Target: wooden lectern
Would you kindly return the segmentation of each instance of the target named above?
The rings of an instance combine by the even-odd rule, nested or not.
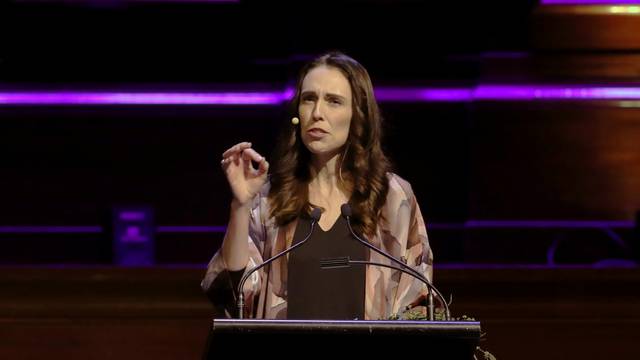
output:
[[[392,356],[392,360],[427,359],[473,359],[473,353],[479,341],[481,331],[479,322],[437,321],[369,321],[355,320],[351,321],[333,320],[266,320],[214,319],[204,356],[205,359],[236,359],[265,357],[280,359],[303,359],[320,356],[338,359],[373,356],[377,359],[381,356]]]

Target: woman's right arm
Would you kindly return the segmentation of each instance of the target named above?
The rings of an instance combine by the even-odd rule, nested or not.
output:
[[[239,271],[244,269],[248,262],[248,243],[250,214],[252,201],[266,181],[269,165],[265,158],[251,148],[251,143],[245,142],[235,145],[223,153],[221,164],[233,195],[228,226],[222,246],[222,255],[227,271]],[[258,164],[257,169],[253,167],[252,161]]]
[[[231,317],[236,315],[237,289],[238,284],[247,267],[256,266],[262,262],[262,255],[257,245],[263,238],[263,234],[256,232],[262,228],[255,222],[260,220],[259,206],[252,208],[255,203],[255,199],[262,186],[266,182],[268,165],[264,158],[252,149],[250,143],[240,143],[225,151],[221,164],[226,176],[233,194],[229,222],[222,246],[213,256],[208,265],[201,287],[214,306],[217,316]],[[256,272],[250,281],[245,284],[245,316],[250,317],[253,310],[252,305],[260,287],[260,278]],[[257,169],[252,166],[252,161],[259,164]]]
[[[232,199],[229,221],[224,239],[222,245],[222,254],[226,268],[230,271],[238,271],[242,270],[246,267],[248,260],[248,241],[247,243],[250,212],[250,206],[238,203]]]

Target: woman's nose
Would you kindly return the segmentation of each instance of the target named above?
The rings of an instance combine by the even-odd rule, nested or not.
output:
[[[314,106],[312,113],[312,116],[314,120],[322,120],[323,118],[323,113],[322,108],[321,101],[317,101]]]

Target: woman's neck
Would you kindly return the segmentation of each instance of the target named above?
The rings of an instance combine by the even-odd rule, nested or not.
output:
[[[343,185],[341,182],[339,173],[341,163],[340,154],[339,152],[331,156],[314,156],[312,161],[310,186],[316,194],[325,197],[330,197],[334,195],[339,191],[344,193]]]

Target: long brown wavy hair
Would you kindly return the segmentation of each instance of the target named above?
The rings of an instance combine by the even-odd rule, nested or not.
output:
[[[383,119],[374,96],[373,87],[367,70],[354,59],[340,52],[330,52],[315,59],[304,66],[300,71],[293,99],[290,104],[291,116],[297,116],[303,80],[309,71],[319,66],[327,66],[339,69],[348,80],[352,91],[352,116],[348,138],[340,160],[340,185],[351,192],[352,223],[355,231],[369,237],[375,234],[378,222],[381,218],[381,209],[385,202],[388,191],[388,182],[387,173],[392,170],[390,162],[383,152],[381,144]],[[312,209],[309,199],[308,185],[310,181],[311,154],[302,141],[299,126],[294,126],[287,120],[275,151],[274,164],[270,178],[271,185],[268,198],[271,210],[270,216],[275,217],[276,223],[281,226],[288,223],[304,213],[309,214]]]

